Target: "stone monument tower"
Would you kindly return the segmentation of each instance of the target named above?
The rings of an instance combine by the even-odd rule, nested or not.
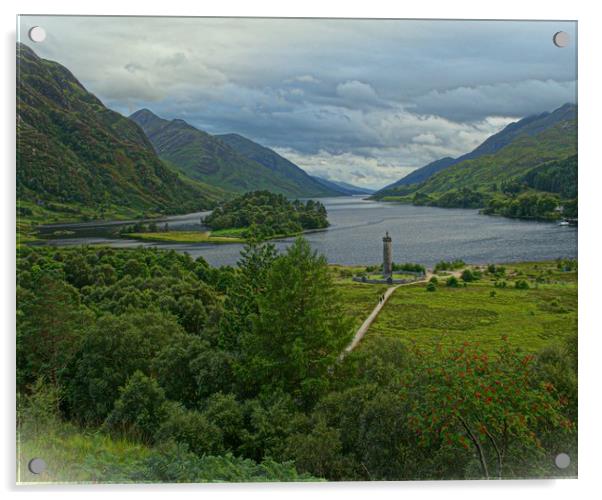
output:
[[[383,237],[383,274],[385,278],[392,275],[392,240],[387,230],[385,237]]]

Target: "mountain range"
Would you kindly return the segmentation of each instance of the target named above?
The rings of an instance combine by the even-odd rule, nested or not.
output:
[[[575,156],[577,152],[577,106],[573,104],[566,104],[552,112],[529,117],[510,124],[498,133],[493,135],[472,151],[455,159],[445,158],[429,164],[377,192],[373,196],[378,199],[397,199],[420,195],[428,195],[432,198],[440,197],[442,194],[463,189],[484,192],[494,192],[502,185],[515,181],[529,185],[524,179],[530,171],[540,168],[550,162],[563,160]],[[572,179],[572,170],[568,169],[566,175]],[[565,165],[574,165],[570,161]]]
[[[141,109],[128,117],[142,128],[160,157],[174,166],[191,178],[217,186],[225,190],[240,193],[265,189],[291,197],[312,197],[341,195],[340,193],[319,183],[296,165],[271,150],[237,134],[229,134],[214,136],[200,130],[180,119],[167,120],[159,117],[147,109]]]
[[[366,195],[373,194],[376,190],[356,186],[345,182],[332,180],[316,176],[312,176],[314,180],[323,185],[331,189],[339,192],[344,195],[348,196],[359,195]]]
[[[93,212],[96,217],[104,212],[130,214],[144,212],[169,213],[186,210],[191,211],[209,208],[225,195],[222,190],[186,178],[159,159],[142,129],[130,120],[104,106],[100,100],[86,90],[70,71],[60,64],[40,58],[27,45],[17,44],[18,79],[17,94],[17,195],[20,205],[68,212],[72,214]]]
[[[313,176],[276,152],[238,134],[211,135],[180,119],[166,120],[143,108],[127,118],[109,109],[83,86],[69,70],[58,63],[40,58],[27,45],[17,44],[17,195],[20,216],[45,214],[49,211],[67,218],[138,216],[142,214],[188,212],[211,208],[224,199],[249,191],[267,190],[293,197],[310,197],[370,194],[369,190],[341,182]],[[471,207],[508,192],[507,185],[517,183],[524,189],[553,192],[573,199],[576,195],[577,151],[577,105],[566,104],[554,111],[525,118],[509,125],[470,152],[457,158],[442,158],[423,167],[372,195],[376,199],[407,201],[421,200],[438,206],[466,206],[467,192]],[[461,190],[463,199],[455,196]]]
[[[525,118],[507,125],[504,129],[488,138],[475,149],[457,158],[446,157],[435,161],[415,170],[401,179],[383,188],[376,193],[377,197],[392,196],[397,193],[407,191],[406,186],[422,183],[439,172],[466,161],[476,159],[486,155],[493,155],[516,140],[521,137],[535,137],[562,122],[571,122],[576,123],[577,105],[568,103],[551,112],[547,112]]]

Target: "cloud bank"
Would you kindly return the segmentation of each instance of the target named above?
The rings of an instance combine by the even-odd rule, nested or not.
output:
[[[166,118],[181,118],[210,133],[238,132],[280,152],[311,173],[376,189],[394,181],[416,168],[444,156],[457,156],[474,148],[488,136],[521,117],[554,109],[565,102],[576,102],[576,46],[558,50],[550,41],[554,32],[564,30],[575,40],[575,25],[569,22],[427,21],[320,20],[90,17],[24,17],[20,19],[19,37],[43,57],[63,63],[108,106],[126,115],[144,106]],[[29,43],[25,34],[34,24],[45,27],[48,37],[43,44]]]

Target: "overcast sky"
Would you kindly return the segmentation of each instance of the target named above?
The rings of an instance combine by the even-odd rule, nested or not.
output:
[[[552,110],[567,102],[576,102],[576,25],[571,22],[227,19],[178,18],[42,17],[21,17],[19,38],[43,57],[60,62],[109,107],[126,115],[144,106],[165,119],[181,118],[210,133],[237,132],[276,150],[313,174],[375,188],[381,187],[434,160],[466,153],[510,122],[531,114]],[[26,38],[30,26],[43,26],[48,34],[44,43],[33,43]],[[561,50],[552,44],[553,33],[562,30],[570,34],[572,45]]]

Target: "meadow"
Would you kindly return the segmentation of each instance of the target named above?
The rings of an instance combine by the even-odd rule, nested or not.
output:
[[[510,345],[532,353],[549,345],[562,342],[565,337],[577,331],[577,271],[560,269],[556,262],[506,264],[504,278],[485,271],[480,279],[464,285],[461,279],[458,287],[448,287],[445,283],[447,276],[443,273],[437,275],[438,283],[434,292],[427,292],[425,283],[402,286],[395,291],[366,335],[361,345],[369,343],[377,337],[391,337],[425,346],[439,344],[454,346],[465,342],[478,343],[481,347],[492,351],[500,347],[504,335]],[[356,327],[360,325],[377,303],[388,286],[356,283],[347,278],[338,278],[337,286],[343,297],[345,311],[352,316]],[[528,284],[529,289],[517,289],[515,283],[522,280]]]

